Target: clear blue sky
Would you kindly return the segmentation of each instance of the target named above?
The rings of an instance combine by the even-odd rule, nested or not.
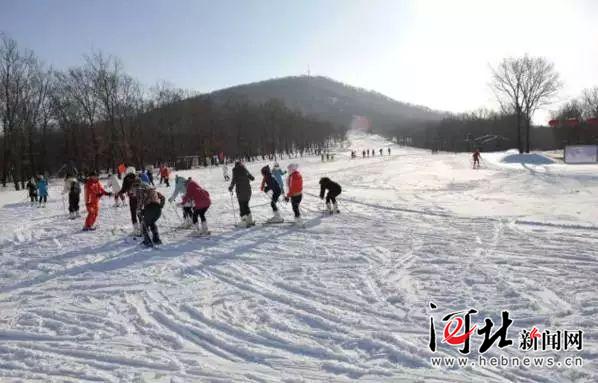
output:
[[[83,55],[97,49],[121,58],[127,71],[148,86],[165,79],[177,86],[205,92],[228,86],[282,76],[304,74],[309,66],[314,74],[326,75],[341,81],[379,91],[397,99],[455,112],[494,106],[493,97],[487,86],[490,78],[489,65],[497,63],[502,57],[527,53],[544,56],[554,61],[566,84],[561,99],[576,95],[585,87],[598,86],[598,1],[588,0],[386,0],[235,0],[204,1],[178,0],[138,0],[134,1],[98,0],[0,0],[0,28],[54,67],[61,68],[81,63]]]

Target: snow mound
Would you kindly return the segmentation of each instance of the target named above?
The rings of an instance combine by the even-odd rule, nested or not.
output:
[[[544,155],[536,153],[524,153],[520,154],[519,153],[515,154],[508,154],[500,160],[503,163],[512,164],[516,163],[538,165],[545,165],[554,164],[555,162],[554,160]]]

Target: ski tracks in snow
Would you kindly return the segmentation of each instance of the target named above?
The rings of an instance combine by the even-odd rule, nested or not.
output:
[[[425,198],[406,198],[403,187],[418,195],[418,186],[400,178],[417,171],[423,154],[393,149],[393,158],[356,160],[346,167],[340,162],[305,161],[302,167],[306,191],[302,207],[307,227],[301,230],[285,224],[233,230],[229,199],[218,169],[199,171],[199,178],[212,194],[213,205],[208,212],[212,238],[191,238],[188,231],[174,231],[178,218],[168,207],[159,223],[165,243],[159,250],[145,250],[127,236],[128,209],[112,209],[104,199],[97,232],[79,233],[81,220],[65,220],[60,200],[50,200],[46,210],[15,204],[2,209],[2,272],[0,283],[0,377],[44,381],[232,381],[247,382],[372,381],[493,381],[590,380],[597,373],[594,367],[581,371],[553,370],[433,369],[428,349],[429,303],[434,302],[445,312],[473,308],[499,322],[500,310],[509,310],[515,322],[513,332],[534,325],[584,329],[589,335],[597,330],[598,302],[595,296],[598,267],[595,251],[598,231],[516,222],[516,218],[459,216],[441,205],[427,204]],[[343,185],[339,215],[323,215],[316,179],[328,174]],[[259,222],[269,217],[269,206],[258,196],[254,196],[253,214]],[[589,364],[598,356],[590,339],[583,354]],[[476,188],[477,183],[456,182],[441,190]],[[280,205],[289,220],[288,206]],[[458,161],[450,156],[448,168]]]

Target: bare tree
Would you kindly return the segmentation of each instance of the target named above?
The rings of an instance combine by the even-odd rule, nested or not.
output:
[[[504,112],[514,114],[517,120],[518,146],[520,152],[524,151],[521,132],[522,124],[525,129],[525,151],[530,152],[530,131],[532,117],[538,109],[551,103],[554,97],[560,88],[561,84],[558,73],[554,70],[554,65],[541,57],[525,57],[503,59],[496,68],[492,68],[493,73],[492,86],[498,101]]]
[[[593,88],[584,90],[582,94],[582,98],[581,102],[584,113],[585,118],[598,118],[598,86]]]
[[[16,41],[4,35],[0,35],[0,113],[3,132],[3,154],[2,185],[6,185],[7,180],[12,179],[16,189],[19,189],[18,180],[24,181],[23,153],[25,152],[25,128],[31,114],[31,102],[35,92],[34,88],[35,78],[39,70],[39,64],[32,51],[20,49]]]

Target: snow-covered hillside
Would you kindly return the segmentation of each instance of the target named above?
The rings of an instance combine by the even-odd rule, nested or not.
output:
[[[180,172],[199,181],[211,194],[213,204],[207,215],[212,235],[210,239],[192,238],[187,231],[173,230],[180,221],[172,207],[167,205],[159,224],[165,244],[158,250],[143,249],[126,234],[130,229],[128,208],[116,209],[104,198],[96,232],[81,232],[82,220],[68,221],[60,198],[61,182],[51,184],[47,209],[30,208],[23,192],[0,192],[0,381],[195,382],[339,382],[355,380],[374,382],[422,381],[489,382],[595,382],[598,378],[596,335],[598,331],[598,166],[502,164],[500,154],[482,154],[482,169],[472,171],[469,154],[437,154],[393,145],[378,136],[350,135],[350,145],[360,156],[352,161],[347,150],[339,150],[334,161],[323,163],[317,158],[298,159],[306,190],[302,206],[307,228],[299,230],[288,224],[234,230],[231,200],[219,168]],[[584,330],[584,350],[574,354],[584,358],[584,368],[433,368],[429,357],[459,354],[443,344],[434,355],[429,349],[430,301],[444,313],[472,308],[499,323],[501,310],[508,310],[514,322],[510,332],[518,344],[517,332],[530,326]],[[339,215],[323,216],[318,185],[320,176],[327,176],[343,185]],[[262,222],[272,215],[267,197],[258,192],[260,162],[247,166],[257,178],[251,203],[255,219]],[[360,150],[392,147],[392,156],[362,158]],[[517,348],[493,349],[486,354],[521,355]],[[284,219],[292,220],[291,207],[282,203]]]

